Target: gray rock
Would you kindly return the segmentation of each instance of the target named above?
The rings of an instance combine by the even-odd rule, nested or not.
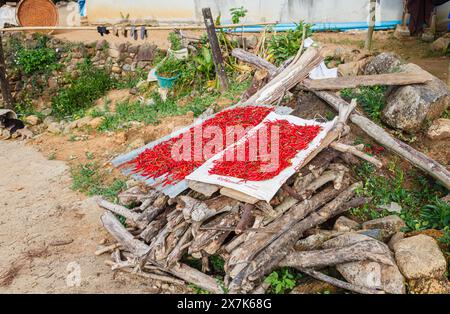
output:
[[[445,110],[450,102],[450,93],[445,83],[432,75],[432,80],[424,84],[410,85],[396,88],[387,98],[386,105],[382,113],[382,118],[384,122],[394,128],[403,130],[409,132],[414,132],[419,130],[426,119],[432,120],[440,116]],[[419,67],[413,64],[410,64],[400,67],[407,72],[415,67],[416,71]]]
[[[47,128],[47,131],[53,134],[57,134],[61,133],[61,128],[60,124],[56,122],[53,122],[49,124]]]
[[[43,115],[46,116],[50,116],[52,112],[52,109],[51,108],[47,108],[41,111],[42,116]]]
[[[366,66],[364,74],[369,75],[380,74],[392,72],[395,68],[399,67],[402,63],[400,59],[395,53],[385,52],[378,55],[371,60]]]
[[[410,37],[410,32],[408,27],[407,26],[397,25],[396,29],[395,30],[394,35],[397,39],[401,39]]]
[[[445,53],[447,50],[450,44],[450,37],[447,33],[447,35],[437,39],[437,40],[432,43],[431,48],[433,51]]]
[[[438,119],[434,121],[430,127],[427,132],[427,135],[430,139],[435,140],[441,140],[445,139],[450,138],[450,119],[445,119],[441,118],[443,119]]]
[[[355,231],[361,229],[361,225],[358,223],[344,216],[340,216],[336,221],[334,225],[333,230],[344,232]]]
[[[38,116],[34,115],[30,115],[25,118],[25,122],[30,125],[33,125],[34,126],[39,124],[40,122],[40,120]]]
[[[51,123],[55,122],[55,118],[51,116],[46,116],[48,117],[44,118],[43,123],[47,128]]]
[[[439,278],[443,277],[447,269],[446,260],[435,240],[431,237],[421,234],[398,241],[394,246],[395,258],[398,266],[404,276],[408,279],[433,278]]]
[[[141,45],[138,50],[136,58],[137,58],[137,62],[144,61],[152,61],[154,57],[155,52],[157,48],[157,46],[155,45]]]
[[[372,238],[383,242],[388,238],[390,237],[386,236],[386,231],[385,231],[381,229],[369,229],[367,230],[361,230],[357,231],[358,234],[365,235]]]
[[[368,221],[363,223],[362,225],[363,229],[381,229],[385,231],[386,240],[394,234],[400,231],[401,229],[402,228],[406,226],[404,222],[399,216],[395,215],[391,215],[385,217]]]

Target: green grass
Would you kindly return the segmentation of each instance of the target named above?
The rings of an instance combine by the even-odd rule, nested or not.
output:
[[[387,88],[386,86],[373,86],[371,87],[361,87],[357,89],[344,89],[341,91],[341,95],[344,99],[349,100],[356,98],[359,104],[370,118],[376,122],[380,122],[381,118],[381,112],[385,105],[385,95]]]
[[[386,175],[377,173],[375,169],[371,164],[365,162],[356,168],[357,178],[363,181],[363,187],[357,192],[361,196],[372,197],[372,201],[359,208],[350,210],[352,214],[364,220],[374,219],[393,214],[385,210],[377,210],[378,206],[383,205],[388,205],[392,202],[398,203],[402,208],[400,216],[405,222],[407,226],[405,231],[418,230],[433,228],[443,229],[448,226],[449,218],[449,205],[438,199],[448,193],[444,187],[423,176],[412,173],[406,176],[402,169],[394,164],[390,164],[390,173]],[[414,182],[413,187],[405,187],[407,182]]]
[[[72,180],[72,189],[80,192],[85,193],[90,196],[100,195],[107,199],[111,201],[117,201],[117,196],[125,187],[125,181],[117,179],[110,184],[109,185],[104,183],[104,178],[106,175],[106,173],[102,171],[97,163],[93,162],[88,162],[90,163],[81,164],[71,170]]]
[[[214,103],[220,95],[218,91],[210,91],[204,90],[197,92],[195,96],[183,106],[179,106],[178,103],[183,97],[187,97],[192,91],[186,90],[175,97],[169,97],[165,102],[161,99],[158,93],[153,93],[151,97],[154,101],[154,105],[147,105],[138,101],[134,102],[122,102],[117,104],[114,113],[109,111],[108,104],[105,104],[104,109],[94,111],[90,114],[94,117],[105,116],[103,123],[99,127],[99,131],[109,131],[127,128],[127,123],[134,121],[141,122],[145,124],[158,124],[160,120],[165,117],[183,115],[190,111],[194,112],[194,116],[198,116]],[[244,82],[240,84],[231,84],[230,89],[222,95],[232,100],[248,87],[248,82]]]

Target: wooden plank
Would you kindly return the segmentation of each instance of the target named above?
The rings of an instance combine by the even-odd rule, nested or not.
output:
[[[189,188],[208,197],[210,197],[216,192],[219,190],[219,186],[215,185],[201,182],[192,180],[187,180]]]
[[[308,79],[304,80],[303,85],[311,90],[338,90],[346,88],[355,88],[361,86],[390,85],[406,85],[426,83],[432,79],[428,73],[424,71],[420,71],[416,72],[412,72],[394,73],[374,75],[349,76],[343,77],[323,79],[314,80]]]
[[[221,188],[220,193],[225,196],[227,196],[236,200],[250,204],[256,204],[259,200],[253,197],[241,192],[226,187],[222,187],[224,188]]]

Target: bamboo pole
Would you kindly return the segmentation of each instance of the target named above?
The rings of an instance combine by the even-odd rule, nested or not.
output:
[[[4,32],[23,31],[28,31],[51,30],[55,31],[62,30],[80,30],[97,31],[97,26],[27,26],[25,27],[18,27],[0,28],[0,31]],[[156,26],[149,26],[142,24],[137,24],[133,26],[135,27],[146,26],[146,30],[171,30],[175,29],[188,30],[204,30],[207,28],[202,25],[178,25]],[[214,27],[217,29],[238,28],[242,27],[255,26],[276,25],[279,22],[262,22],[260,23],[248,23],[238,24],[218,25]],[[106,26],[107,30],[112,30],[112,26]],[[133,27],[131,26],[127,26],[126,29],[129,30]]]

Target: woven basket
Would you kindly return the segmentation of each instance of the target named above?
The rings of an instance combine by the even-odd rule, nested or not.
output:
[[[23,27],[30,26],[58,26],[58,12],[56,7],[51,0],[21,0],[17,8],[17,18],[19,25]]]

